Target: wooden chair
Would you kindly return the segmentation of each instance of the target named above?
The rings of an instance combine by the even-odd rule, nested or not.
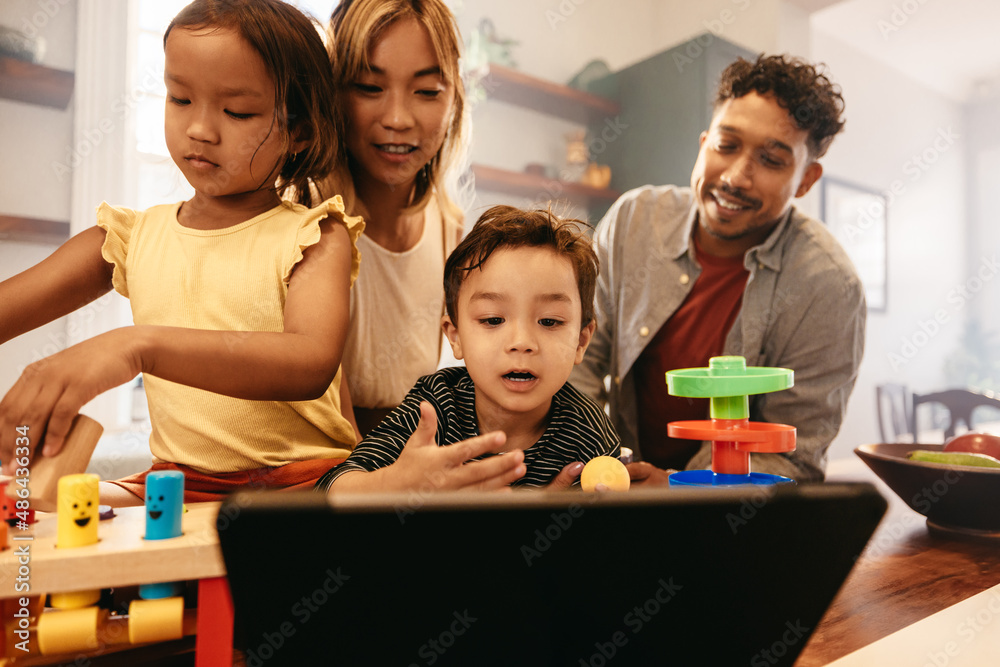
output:
[[[912,396],[905,385],[888,383],[876,386],[877,413],[881,442],[890,443],[908,440],[915,441],[915,432],[912,405]]]
[[[1000,398],[991,392],[981,392],[965,389],[950,389],[927,394],[914,394],[912,398],[913,429],[916,433],[916,412],[919,405],[933,403],[943,405],[949,413],[949,421],[944,431],[945,442],[956,434],[956,427],[959,422],[964,423],[967,429],[972,430],[974,425],[973,418],[973,410],[984,407],[992,407],[997,413],[996,418],[1000,419]]]

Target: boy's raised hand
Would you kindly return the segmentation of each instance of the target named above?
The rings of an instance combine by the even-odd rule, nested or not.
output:
[[[84,405],[100,393],[131,380],[140,372],[138,359],[128,352],[127,334],[118,329],[87,340],[27,366],[17,381],[0,403],[0,456],[5,474],[13,474],[15,444],[23,431],[34,449],[33,456],[54,456],[60,451],[74,417]]]
[[[383,491],[432,491],[465,489],[488,490],[509,490],[509,484],[523,476],[526,471],[523,451],[517,450],[477,461],[470,460],[493,451],[505,443],[506,436],[501,432],[488,433],[447,446],[439,446],[435,440],[437,426],[435,410],[425,401],[420,403],[420,417],[417,427],[408,440],[396,462],[373,472],[344,474],[331,488],[336,491],[362,490]]]

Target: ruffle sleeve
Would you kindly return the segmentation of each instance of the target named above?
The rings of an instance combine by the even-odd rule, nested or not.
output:
[[[106,202],[102,202],[97,208],[97,226],[106,231],[106,238],[102,246],[102,257],[109,263],[113,265],[113,285],[116,291],[125,297],[129,297],[128,291],[126,269],[126,261],[133,228],[138,217],[138,212],[131,209],[111,206]]]
[[[343,201],[340,195],[336,195],[314,208],[306,209],[300,222],[296,239],[297,243],[297,248],[283,278],[284,282],[288,282],[295,267],[302,259],[305,250],[319,242],[321,236],[320,223],[327,218],[334,222],[338,222],[344,225],[348,233],[351,246],[351,263],[350,282],[352,286],[358,275],[360,263],[360,254],[357,246],[357,242],[365,227],[363,217],[347,215]]]

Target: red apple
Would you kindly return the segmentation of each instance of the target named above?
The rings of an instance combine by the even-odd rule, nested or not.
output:
[[[987,455],[995,458],[1000,459],[1000,436],[976,432],[969,432],[954,437],[946,442],[943,449],[948,451],[978,453]]]

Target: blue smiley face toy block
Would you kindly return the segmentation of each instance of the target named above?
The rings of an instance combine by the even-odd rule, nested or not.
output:
[[[184,474],[179,471],[156,471],[146,476],[145,528],[145,539],[150,540],[167,539],[182,536],[182,525],[184,482]]]
[[[146,480],[145,513],[145,540],[161,540],[182,536],[182,524],[184,485],[184,474],[179,471],[157,471],[147,475]],[[182,587],[175,581],[139,585],[139,597],[145,600],[158,600],[179,595]]]

